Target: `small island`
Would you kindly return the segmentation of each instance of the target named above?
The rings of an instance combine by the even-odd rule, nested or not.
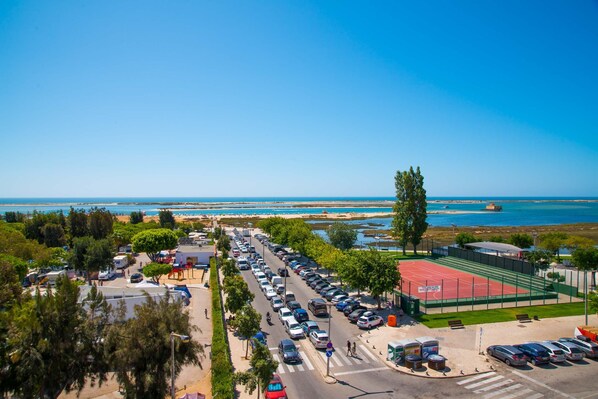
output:
[[[490,203],[490,204],[486,206],[484,210],[487,211],[499,212],[502,211],[502,207],[501,205],[497,205],[494,203]]]

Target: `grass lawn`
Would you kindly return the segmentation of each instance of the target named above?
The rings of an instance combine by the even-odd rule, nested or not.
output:
[[[415,317],[419,322],[431,328],[443,328],[448,327],[448,320],[459,319],[466,325],[480,324],[497,322],[512,321],[516,321],[516,314],[523,314],[527,313],[532,318],[535,314],[541,319],[567,316],[580,315],[584,314],[584,302],[577,302],[575,303],[570,303],[546,305],[512,308],[483,310],[477,311],[457,312],[427,315],[425,314]]]

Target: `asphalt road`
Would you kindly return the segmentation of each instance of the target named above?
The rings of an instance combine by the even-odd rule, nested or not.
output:
[[[328,385],[323,378],[326,368],[326,359],[323,351],[316,351],[307,338],[296,341],[304,360],[301,366],[281,364],[278,371],[287,387],[289,397],[296,398],[448,398],[521,399],[556,398],[598,398],[598,380],[595,376],[598,369],[598,361],[586,360],[580,364],[551,365],[540,367],[527,367],[515,370],[495,361],[496,371],[472,377],[445,379],[425,379],[400,373],[390,369],[380,361],[370,349],[363,346],[358,342],[356,358],[346,357],[346,340],[355,341],[358,334],[368,334],[349,322],[339,311],[332,307],[331,338],[336,349],[331,360],[330,373],[336,377],[337,383]],[[277,361],[277,346],[281,339],[289,337],[260,289],[251,271],[241,272],[255,296],[254,307],[263,315],[262,328],[268,338],[268,345]],[[307,300],[319,296],[300,277],[291,271],[286,283],[288,291],[292,291],[303,308],[307,308]],[[285,266],[283,262],[261,245],[254,237],[251,242],[273,271]],[[328,330],[328,317],[316,318],[308,311],[310,318],[315,320],[323,329]],[[273,324],[267,325],[265,317],[267,311],[271,311]]]

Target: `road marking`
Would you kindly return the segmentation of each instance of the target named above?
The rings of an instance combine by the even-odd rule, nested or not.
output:
[[[575,399],[575,397],[558,390],[551,387],[536,380],[517,371],[512,371],[512,373],[517,375],[525,379],[551,391],[559,394],[563,396],[568,398]]]
[[[537,394],[528,397],[525,399],[537,399],[543,397],[544,395],[540,393],[535,393]]]
[[[338,366],[343,366],[343,364],[341,360],[340,361],[339,356],[331,356],[331,360],[335,362]]]
[[[457,385],[463,385],[474,381],[479,379],[488,377],[491,375],[497,374],[494,372],[487,372],[489,373],[480,374],[462,381],[457,382]]]
[[[318,352],[325,363],[327,363],[327,358],[325,353],[323,352]],[[331,361],[329,367],[332,368],[334,367],[334,363],[332,362]]]
[[[484,399],[489,399],[493,397],[512,390],[517,389],[523,385],[520,384],[517,384],[501,389],[489,394],[484,395]]]
[[[524,389],[522,390],[509,395],[503,397],[500,399],[510,399],[514,398],[527,394],[535,392],[530,389]]]
[[[302,364],[299,364],[295,366],[297,367],[299,371],[305,371],[305,370]]]
[[[476,387],[484,385],[488,383],[494,382],[500,380],[504,378],[502,375],[498,375],[491,378],[484,380],[481,381],[464,387],[465,389],[469,389],[476,388]]]
[[[509,384],[513,382],[514,381],[510,379],[506,379],[506,380],[496,383],[486,387],[475,390],[474,393],[478,394],[498,387],[504,385]]]
[[[379,367],[381,368],[376,368],[361,370],[350,371],[337,373],[334,373],[334,376],[348,375],[353,374],[363,373],[370,372],[386,370],[390,370],[386,367]]]
[[[348,365],[350,366],[353,365],[353,364],[350,359],[350,357],[345,357],[343,356],[341,357],[344,362]]]
[[[276,347],[267,348],[271,351],[273,351],[279,349]]]
[[[303,361],[306,365],[309,371],[310,370],[314,370],[314,367],[310,361],[307,356],[303,356]]]
[[[279,362],[278,369],[277,367],[277,372],[280,374],[284,374],[285,372],[284,368],[283,367],[283,362],[280,361],[280,359],[277,354],[272,354],[273,358],[278,362]]]
[[[375,362],[378,362],[379,359],[366,348],[364,347],[362,350],[367,356]]]

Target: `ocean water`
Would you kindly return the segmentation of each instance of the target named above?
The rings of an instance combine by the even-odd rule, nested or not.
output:
[[[127,215],[134,211],[143,211],[148,215],[155,215],[163,208],[171,209],[174,214],[195,215],[253,215],[304,214],[322,215],[324,211],[330,214],[339,213],[392,212],[393,197],[224,197],[202,198],[157,197],[153,198],[0,198],[0,214],[9,211],[28,213],[35,211],[45,212],[61,210],[68,214],[70,207],[88,209],[95,206],[105,208],[113,213]],[[428,223],[433,226],[525,226],[577,223],[598,223],[598,198],[504,197],[429,197],[428,212]],[[368,223],[380,224],[382,229],[390,226],[391,218],[379,218],[367,219]],[[486,212],[482,210],[490,201],[503,206],[503,212]],[[320,202],[342,202],[343,206],[334,203],[323,206],[305,206],[311,203],[315,205]],[[364,223],[364,221],[349,221],[349,223]]]

